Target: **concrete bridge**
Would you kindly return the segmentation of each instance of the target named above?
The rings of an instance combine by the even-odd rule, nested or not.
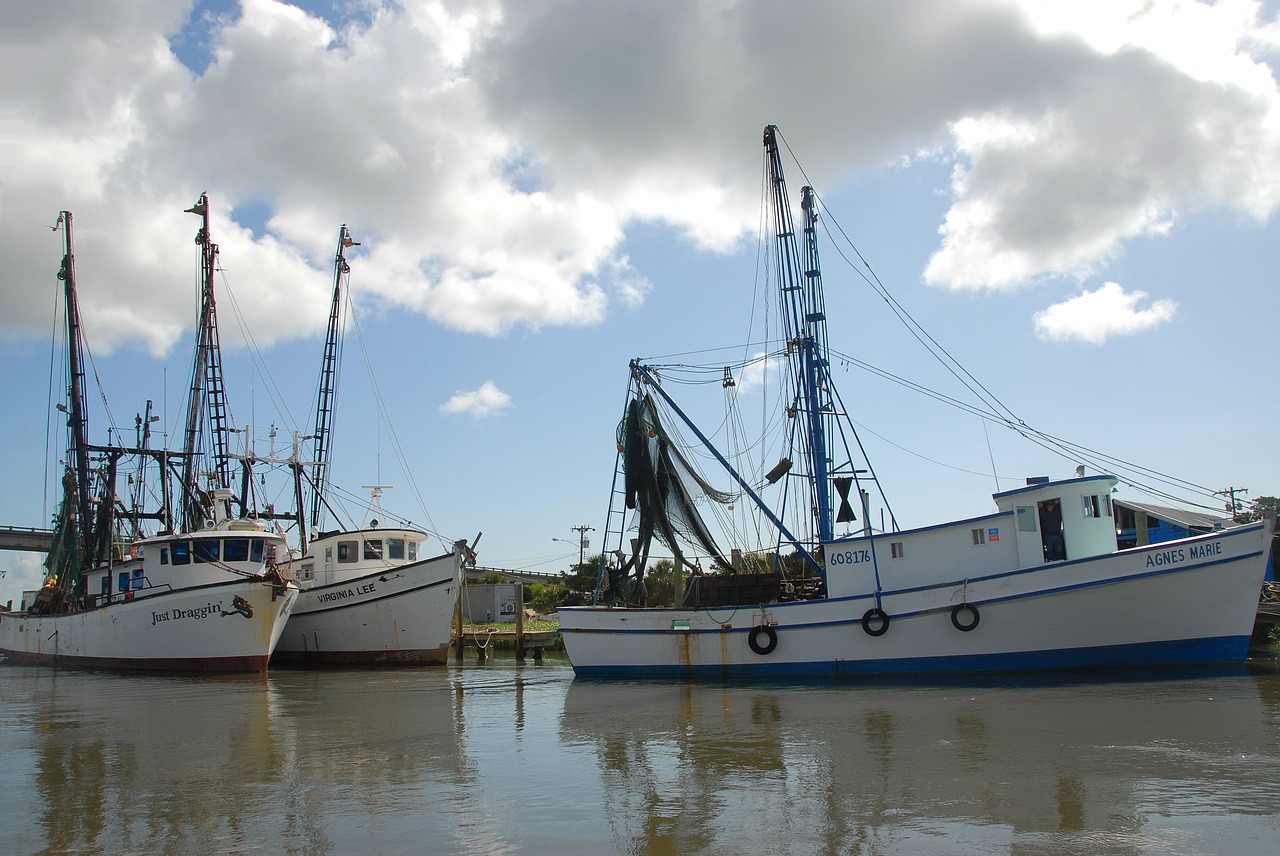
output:
[[[486,567],[475,567],[466,569],[465,575],[468,582],[476,582],[488,574],[495,573],[501,575],[507,582],[536,583],[551,583],[561,581],[561,576],[559,572],[548,573],[509,569]]]
[[[47,553],[51,549],[53,538],[52,530],[27,527],[0,526],[0,550],[39,552]]]

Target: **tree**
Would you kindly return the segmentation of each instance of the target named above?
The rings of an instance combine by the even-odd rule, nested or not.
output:
[[[1280,518],[1280,498],[1269,496],[1259,496],[1252,501],[1248,509],[1244,511],[1236,518],[1240,522],[1250,522],[1262,519],[1269,514]]]
[[[583,563],[573,565],[568,572],[561,572],[561,580],[560,585],[565,589],[565,597],[559,605],[566,605],[571,606],[592,604],[598,579],[600,556],[588,557]]]
[[[525,602],[528,607],[543,615],[553,612],[564,602],[567,592],[563,585],[556,583],[532,583],[525,586]]]
[[[645,577],[645,588],[647,595],[647,607],[669,607],[675,604],[677,596],[675,566],[673,561],[669,559],[664,559],[656,562],[648,568]]]

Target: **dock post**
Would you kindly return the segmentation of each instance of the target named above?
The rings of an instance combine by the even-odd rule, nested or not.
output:
[[[515,585],[516,629],[516,659],[518,663],[523,663],[525,659],[524,630],[524,612],[523,583],[518,581]]]
[[[462,594],[460,590],[458,599],[455,602],[455,609],[454,622],[455,632],[456,660],[460,662],[463,660],[464,646],[464,641],[462,619]]]

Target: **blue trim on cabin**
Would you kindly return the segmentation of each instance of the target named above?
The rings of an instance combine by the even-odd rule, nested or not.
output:
[[[1069,479],[1037,483],[1014,489],[992,494],[993,498],[998,500],[1004,498],[1032,492],[1041,491],[1051,487],[1076,486],[1089,482],[1108,480],[1117,484],[1119,480],[1115,475],[1096,475]]]
[[[833,545],[872,540],[878,541],[887,540],[891,541],[903,536],[956,527],[963,527],[978,523],[996,520],[1000,518],[1012,518],[1016,512],[1011,510],[992,513],[971,518],[946,522],[907,530],[897,530],[874,534],[873,536],[861,535],[852,535],[844,536],[834,539],[829,543]]]

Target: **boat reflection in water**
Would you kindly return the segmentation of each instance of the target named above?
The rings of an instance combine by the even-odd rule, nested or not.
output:
[[[289,672],[281,677],[113,675],[5,668],[3,697],[42,699],[29,709],[33,739],[14,744],[15,733],[0,742],[8,759],[0,764],[0,785],[13,784],[3,848],[12,853],[47,852],[369,852],[370,830],[376,830],[378,846],[393,852],[415,852],[425,826],[420,811],[425,793],[443,787],[463,805],[479,798],[461,747],[461,700],[444,681],[396,681],[375,673],[345,672],[341,681],[309,672]],[[457,825],[447,812],[434,822],[444,831]]]
[[[560,742],[596,744],[601,782],[580,784],[586,792],[601,791],[614,852],[1049,852],[1261,852],[1277,832],[1271,816],[1280,794],[1280,759],[1257,686],[1241,667],[1236,673],[1168,680],[1063,683],[932,686],[726,686],[692,683],[574,681],[566,698]]]
[[[1280,674],[1201,674],[1179,678],[994,685],[739,684],[575,680],[570,664],[549,654],[544,666],[522,667],[490,657],[484,665],[415,670],[287,670],[266,676],[159,676],[0,667],[0,853],[267,853],[628,854],[851,853],[1271,853],[1280,830]]]

